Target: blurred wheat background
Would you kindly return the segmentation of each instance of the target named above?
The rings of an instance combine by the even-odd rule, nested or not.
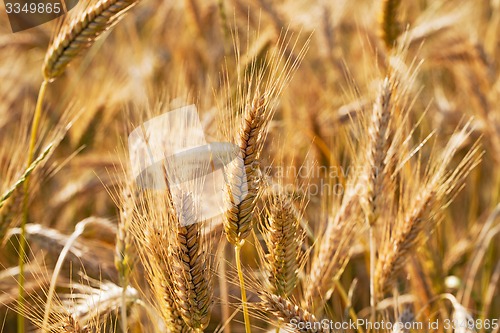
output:
[[[0,5],[0,314],[1,332],[293,332],[342,331],[306,326],[325,318],[337,322],[360,319],[402,323],[439,321],[439,327],[423,327],[423,332],[499,332],[500,304],[500,216],[500,1],[496,0],[376,0],[184,0],[97,0],[80,2],[65,19],[12,34],[4,6]],[[229,199],[248,190],[240,203],[229,200],[226,213],[210,221],[183,226],[199,209],[190,193],[150,192],[139,188],[130,174],[127,139],[132,130],[151,117],[195,103],[208,142],[230,141],[240,148],[237,161],[224,168]],[[378,331],[409,332],[358,326],[358,333]],[[175,214],[174,199],[182,201],[181,213]]]

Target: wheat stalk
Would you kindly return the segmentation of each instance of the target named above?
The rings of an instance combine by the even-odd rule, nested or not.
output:
[[[123,203],[120,210],[120,218],[116,235],[115,256],[115,266],[118,272],[121,287],[123,288],[121,313],[122,329],[126,332],[128,327],[127,322],[126,299],[126,291],[130,281],[131,267],[133,263],[132,246],[132,235],[130,231],[130,227],[134,211],[134,201],[131,184],[127,184],[122,191],[122,199]]]
[[[369,226],[372,227],[376,224],[380,211],[387,207],[382,207],[385,190],[387,190],[387,158],[389,147],[391,143],[389,137],[391,133],[389,124],[391,119],[392,111],[391,99],[395,89],[394,84],[391,79],[386,78],[381,85],[380,92],[374,105],[370,123],[368,130],[368,137],[367,158],[366,165],[368,169],[366,172],[367,177],[366,184],[366,198],[367,202],[366,213]]]

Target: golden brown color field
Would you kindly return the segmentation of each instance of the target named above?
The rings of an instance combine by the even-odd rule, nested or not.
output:
[[[352,0],[95,0],[81,1],[64,19],[12,34],[4,6],[0,5],[0,332],[7,332],[357,332],[499,333],[500,305],[500,0]],[[196,105],[207,142],[230,142],[237,152],[222,169],[223,214],[199,223],[197,217],[203,203],[191,189],[202,184],[213,161],[200,160],[192,186],[177,186],[169,175],[170,163],[161,164],[167,188],[149,189],[139,186],[129,166],[128,134],[149,119],[190,104]],[[187,141],[188,124],[181,122],[177,128],[165,128],[165,135]]]

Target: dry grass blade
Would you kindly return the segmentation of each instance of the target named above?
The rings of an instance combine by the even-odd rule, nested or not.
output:
[[[74,244],[68,253],[66,259],[68,263],[63,267],[68,272],[72,270],[72,266],[81,268],[90,276],[94,278],[102,277],[114,282],[118,281],[117,273],[113,263],[113,249],[104,243],[79,239]],[[57,257],[69,239],[68,235],[63,234],[56,230],[37,224],[26,224],[27,239],[33,246],[35,245],[47,251],[51,254]],[[10,235],[19,235],[20,231],[18,227],[11,230]]]
[[[48,49],[43,66],[43,72],[44,76],[47,81],[53,80],[64,72],[67,65],[85,49],[91,46],[98,37],[117,23],[127,11],[137,4],[139,0],[100,0],[86,7],[74,17],[70,15],[67,17],[72,18],[70,22],[63,22],[60,30]]]

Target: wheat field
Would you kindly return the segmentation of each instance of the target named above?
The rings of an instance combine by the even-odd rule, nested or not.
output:
[[[81,0],[65,17],[13,34],[3,2],[0,11],[0,332],[84,333],[107,332],[204,332],[495,333],[500,332],[500,49],[500,1],[496,0],[334,0]]]

